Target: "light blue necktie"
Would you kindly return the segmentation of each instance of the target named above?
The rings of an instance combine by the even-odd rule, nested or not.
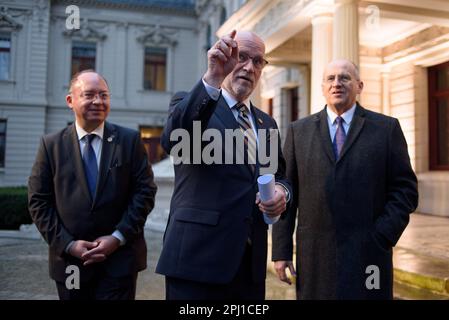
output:
[[[85,143],[83,154],[83,161],[85,173],[88,185],[92,198],[94,200],[97,181],[98,171],[97,161],[95,153],[92,144],[93,139],[97,136],[94,134],[89,134],[84,137]]]
[[[343,146],[346,138],[346,135],[345,130],[343,126],[343,119],[339,116],[338,116],[335,121],[337,125],[337,129],[335,135],[333,143],[333,148],[336,160],[339,159],[341,152]]]

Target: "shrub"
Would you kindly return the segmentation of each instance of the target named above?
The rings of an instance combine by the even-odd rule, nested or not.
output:
[[[15,187],[13,188],[0,188],[0,229],[19,229],[21,224],[28,224],[32,223],[32,222],[27,206],[27,187]]]

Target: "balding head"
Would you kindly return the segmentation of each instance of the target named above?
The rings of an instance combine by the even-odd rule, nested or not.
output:
[[[261,51],[264,56],[265,52],[265,45],[263,40],[256,34],[250,31],[238,31],[236,34],[235,39],[240,47],[242,45],[249,45],[247,46],[252,47],[256,50]]]
[[[254,33],[249,31],[237,31],[234,39],[236,40],[238,46],[239,60],[232,72],[227,75],[223,82],[222,86],[238,101],[244,101],[250,96],[256,87],[261,75],[262,70],[265,65],[265,45],[262,39]]]
[[[88,132],[90,132],[104,122],[109,113],[110,107],[110,95],[108,86],[106,80],[99,74],[91,70],[86,70],[74,76],[71,82],[70,92],[66,97],[66,101],[69,108],[73,110],[78,125]]]
[[[346,66],[355,76],[357,80],[360,80],[360,76],[359,69],[357,65],[351,61],[346,59],[335,59],[328,63],[323,73],[323,80],[328,68],[332,68],[336,66]]]
[[[363,89],[363,83],[360,79],[358,67],[351,61],[344,59],[337,59],[330,62],[326,67],[323,74],[322,88],[323,96],[325,97],[327,105],[333,111],[339,115],[350,109],[356,101],[357,95],[361,93]]]
[[[92,69],[87,69],[76,73],[72,76],[69,87],[69,93],[71,93],[73,89],[73,87],[78,81],[81,75],[86,74],[90,73],[94,74],[100,78],[104,81],[107,87],[108,87],[108,84],[106,79],[101,75]]]

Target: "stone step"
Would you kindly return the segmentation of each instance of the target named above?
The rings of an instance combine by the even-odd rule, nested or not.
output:
[[[419,288],[414,287],[406,284],[395,281],[394,284],[394,299],[397,300],[448,300],[449,296],[441,295],[425,289]]]
[[[413,289],[421,290],[424,294],[434,294],[436,299],[439,295],[444,298],[449,299],[449,260],[424,254],[413,250],[400,247],[396,247],[393,254],[394,270],[394,279],[401,296],[405,297],[404,288],[409,287],[410,295],[410,299],[418,293]]]

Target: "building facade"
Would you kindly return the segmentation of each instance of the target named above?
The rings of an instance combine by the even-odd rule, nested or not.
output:
[[[398,118],[407,140],[412,164],[418,176],[420,196],[419,212],[438,215],[449,216],[449,85],[449,1],[443,0],[200,0],[131,0],[125,1],[5,0],[0,2],[0,186],[25,185],[34,159],[39,138],[43,134],[56,131],[74,120],[64,101],[71,75],[78,70],[92,66],[108,79],[112,95],[110,121],[141,131],[152,161],[157,163],[163,156],[159,143],[159,136],[167,116],[167,105],[172,94],[179,90],[189,90],[207,69],[207,51],[217,38],[235,29],[254,31],[264,39],[269,63],[265,70],[251,100],[277,120],[283,138],[289,122],[321,110],[325,106],[320,87],[323,68],[332,58],[347,58],[358,64],[365,87],[359,99],[363,107]],[[68,8],[74,1],[80,9],[80,30],[67,29]]]
[[[260,88],[255,97],[261,107],[277,120],[283,137],[289,122],[321,110],[325,104],[321,92],[321,78],[325,66],[332,58],[348,58],[360,66],[361,77],[366,86],[358,100],[368,109],[398,118],[407,140],[412,164],[418,176],[420,196],[419,212],[449,217],[449,0],[373,0],[369,1],[349,0],[250,0],[240,4],[218,28],[216,35],[221,36],[228,33],[233,29],[254,31],[265,40],[269,64],[264,70]],[[202,1],[205,8],[212,5],[227,7],[235,5],[236,1]]]
[[[111,110],[109,121],[140,131],[151,160],[154,164],[164,156],[158,140],[166,120],[169,101],[174,92],[191,88],[200,76],[199,55],[199,31],[194,0],[176,0],[158,1],[146,0],[110,1],[16,0],[0,2],[0,186],[15,186],[26,185],[37,149],[40,137],[44,134],[58,131],[74,120],[73,114],[65,102],[71,76],[82,69],[91,68],[106,76],[111,92]],[[73,28],[78,23],[80,28]],[[75,20],[78,12],[79,20]]]

